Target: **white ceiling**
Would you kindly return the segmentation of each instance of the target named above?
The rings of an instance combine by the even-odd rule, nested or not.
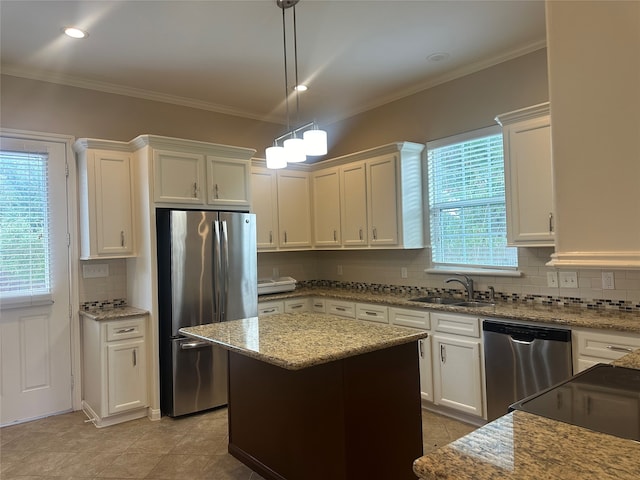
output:
[[[5,1],[0,2],[0,51],[3,73],[175,103],[264,120],[283,121],[284,85],[282,11],[273,0],[191,1]],[[343,118],[545,46],[544,1],[504,0],[499,1],[301,0],[296,8],[297,22],[299,79],[309,84],[309,91],[300,94],[300,122],[314,119],[324,123]],[[85,40],[72,40],[60,34],[62,26],[76,25],[90,32]],[[430,54],[443,52],[449,57],[436,63],[427,60]]]

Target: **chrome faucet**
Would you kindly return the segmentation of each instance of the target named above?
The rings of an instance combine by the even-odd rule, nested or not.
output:
[[[473,301],[474,290],[473,281],[470,277],[466,275],[462,275],[465,279],[464,281],[458,278],[450,278],[445,281],[445,283],[456,282],[461,283],[465,288],[467,296],[468,301]]]

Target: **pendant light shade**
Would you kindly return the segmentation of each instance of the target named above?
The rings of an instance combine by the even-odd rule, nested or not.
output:
[[[305,141],[300,138],[291,138],[284,141],[284,148],[287,162],[292,163],[297,163],[306,161],[306,156]]]
[[[300,83],[298,76],[297,45],[297,32],[295,6],[301,0],[276,0],[276,4],[282,11],[285,97],[287,132],[274,140],[273,146],[266,149],[266,162],[268,168],[284,168],[289,163],[305,162],[307,155],[312,156],[327,155],[327,132],[319,130],[315,121],[296,128],[291,128],[289,101],[290,92],[295,92],[295,121],[299,120],[299,100],[298,93],[307,89],[306,85]],[[291,9],[293,24],[293,52],[294,84],[289,84],[287,44],[286,9]]]
[[[284,147],[277,146],[267,147],[266,152],[266,164],[267,168],[274,169],[279,169],[287,167],[287,162],[286,155]]]
[[[313,156],[327,155],[327,132],[323,130],[315,129],[311,129],[313,130],[308,130],[303,133],[303,139],[304,139],[306,155]]]

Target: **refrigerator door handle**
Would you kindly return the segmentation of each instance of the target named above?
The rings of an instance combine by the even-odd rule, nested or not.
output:
[[[222,226],[222,252],[224,263],[224,270],[222,275],[224,283],[224,288],[222,300],[222,304],[221,321],[226,321],[228,307],[229,289],[229,255],[228,232],[226,219],[221,222]]]
[[[216,219],[213,223],[213,243],[214,255],[212,272],[214,289],[213,298],[214,316],[215,314],[214,322],[218,322],[222,320],[221,313],[222,308],[221,303],[220,281],[221,277],[221,243],[219,222]]]
[[[179,347],[183,350],[187,350],[206,347],[210,347],[212,344],[208,342],[202,341],[193,341],[195,342],[183,343]]]

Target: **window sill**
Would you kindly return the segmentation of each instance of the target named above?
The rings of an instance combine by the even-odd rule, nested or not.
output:
[[[457,267],[437,267],[433,268],[428,268],[423,271],[430,274],[443,274],[450,275],[454,274],[461,275],[488,276],[511,277],[520,277],[523,275],[521,271],[508,269],[471,268]]]

